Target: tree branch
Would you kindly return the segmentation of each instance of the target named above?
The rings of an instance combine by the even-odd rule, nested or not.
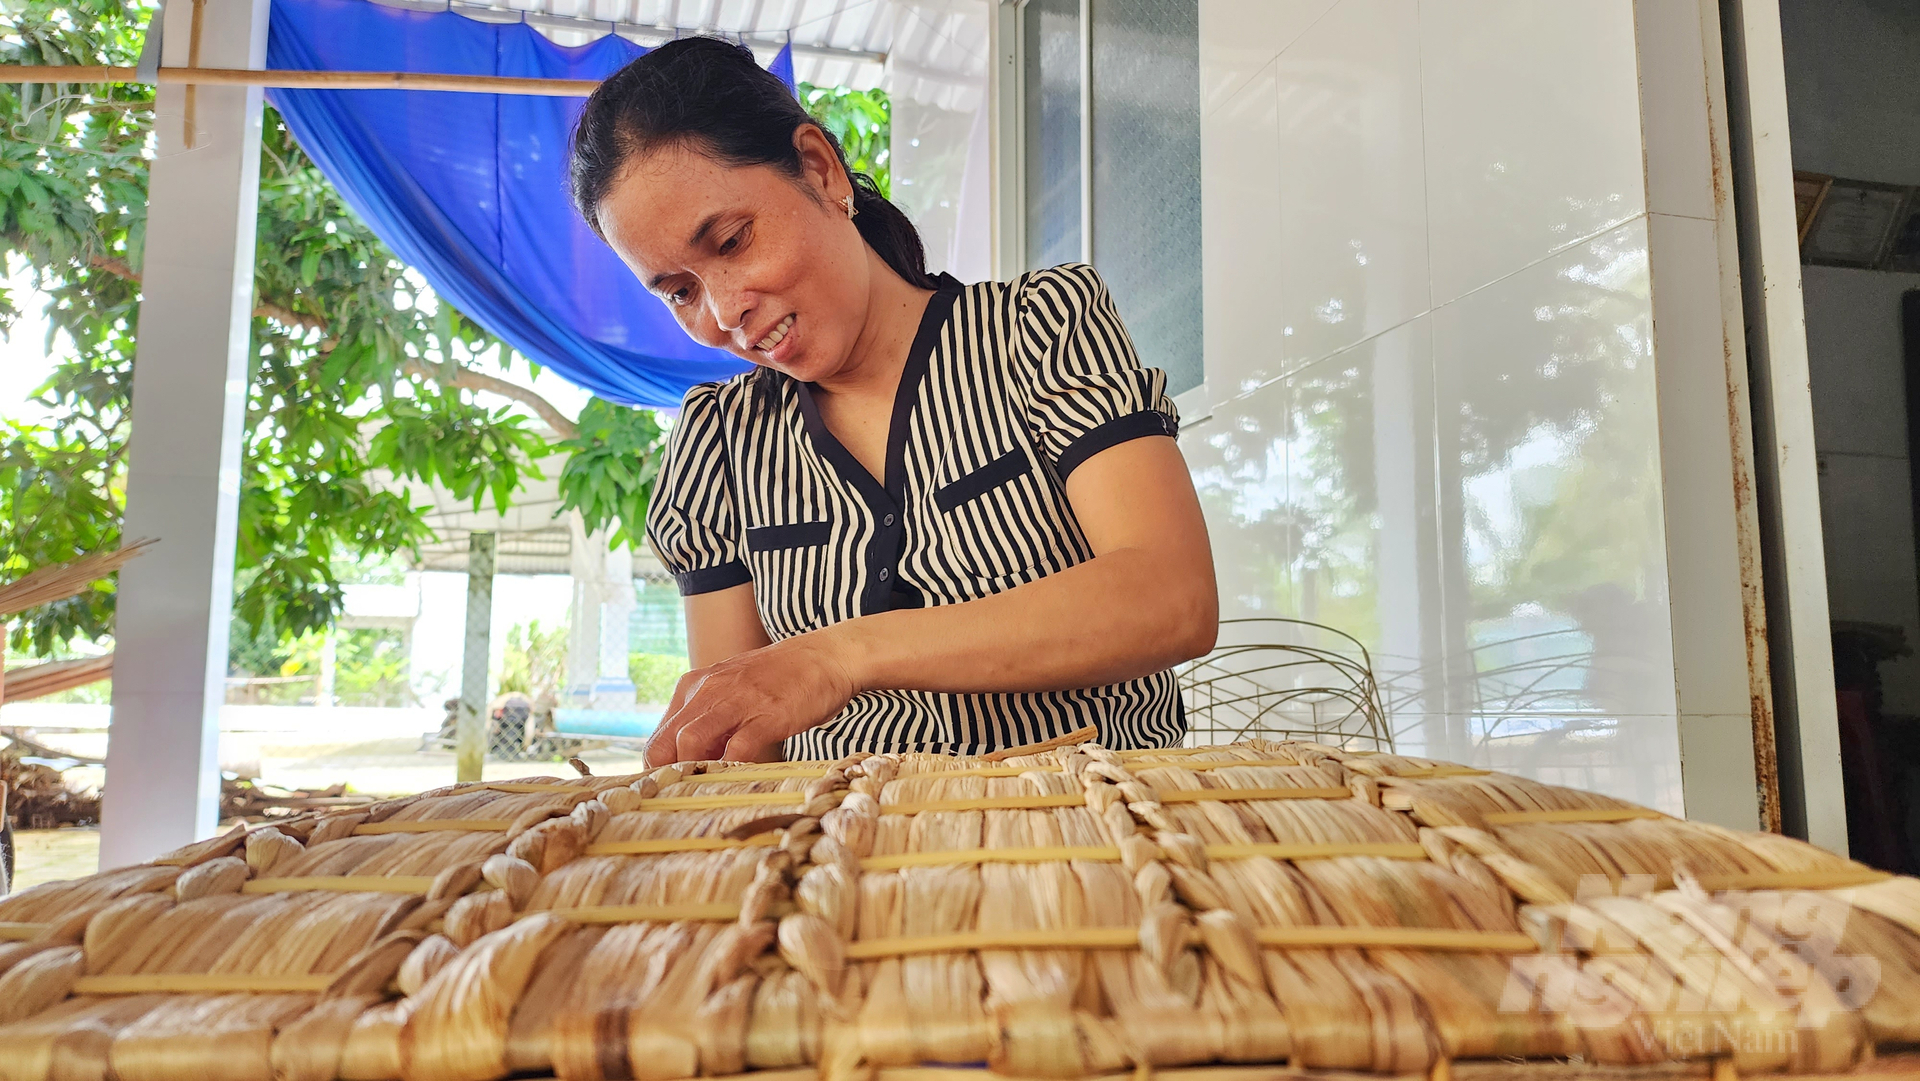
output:
[[[562,439],[577,438],[577,426],[545,398],[530,389],[484,373],[461,367],[451,381],[445,380],[441,369],[415,361],[403,368],[407,374],[453,388],[487,391],[529,406]],[[300,327],[327,335],[328,323],[323,319],[297,312],[269,302],[262,302],[253,311],[253,316],[269,318],[284,325]],[[89,258],[89,266],[137,284],[141,277],[124,261],[101,255],[95,255]]]
[[[327,333],[329,328],[328,322],[322,317],[306,315],[267,301],[261,301],[253,310],[252,314],[256,317],[265,317],[280,323],[285,326],[295,326],[318,332],[324,337]]]
[[[279,305],[263,301],[250,313],[256,317],[270,318],[283,325],[317,331],[324,336],[328,329],[328,322],[320,317],[297,312]],[[94,255],[89,258],[89,266],[135,284],[141,283],[141,276],[122,260],[102,255]]]
[[[440,369],[417,361],[408,362],[404,370],[408,374],[453,388],[486,391],[517,401],[534,410],[561,439],[572,439],[578,436],[577,426],[556,407],[532,390],[490,375],[461,367],[451,381],[444,379]]]

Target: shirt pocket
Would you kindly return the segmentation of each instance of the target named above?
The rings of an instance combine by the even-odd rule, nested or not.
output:
[[[932,493],[944,539],[952,560],[980,578],[994,579],[1039,577],[1030,573],[1047,561],[1052,551],[1052,510],[1045,480],[1026,452],[1016,448],[974,469],[960,473],[951,462],[943,484]]]
[[[745,532],[748,564],[753,575],[756,601],[765,627],[776,640],[825,626],[824,584],[828,575],[832,549],[833,523],[828,520],[749,526]]]

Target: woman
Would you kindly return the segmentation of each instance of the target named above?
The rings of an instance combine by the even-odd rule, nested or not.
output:
[[[833,758],[855,750],[984,753],[1097,725],[1107,747],[1174,745],[1186,727],[1170,666],[1210,650],[1217,632],[1217,599],[1208,542],[1161,372],[1141,366],[1099,276],[1081,265],[971,286],[927,273],[918,234],[866,175],[850,174],[838,144],[742,46],[692,37],[656,48],[603,83],[588,100],[573,137],[571,181],[578,210],[695,339],[755,363],[754,372],[688,392],[651,499],[648,542],[676,577],[685,600],[691,663],[649,748],[649,760]]]

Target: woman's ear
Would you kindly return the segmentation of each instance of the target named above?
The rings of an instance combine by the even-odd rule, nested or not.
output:
[[[803,124],[796,128],[793,138],[801,168],[801,175],[806,184],[826,203],[836,203],[852,193],[851,181],[846,169],[821,128],[813,124]]]

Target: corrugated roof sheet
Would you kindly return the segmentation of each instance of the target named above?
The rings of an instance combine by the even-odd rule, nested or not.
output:
[[[989,0],[490,0],[484,4],[459,0],[368,0],[416,10],[450,10],[485,21],[526,21],[560,44],[579,45],[609,32],[649,46],[682,34],[708,33],[740,38],[767,61],[788,41],[793,42],[796,79],[811,84],[865,89],[881,85],[891,67],[890,92],[950,107],[972,107],[980,86],[985,76],[984,24]]]

